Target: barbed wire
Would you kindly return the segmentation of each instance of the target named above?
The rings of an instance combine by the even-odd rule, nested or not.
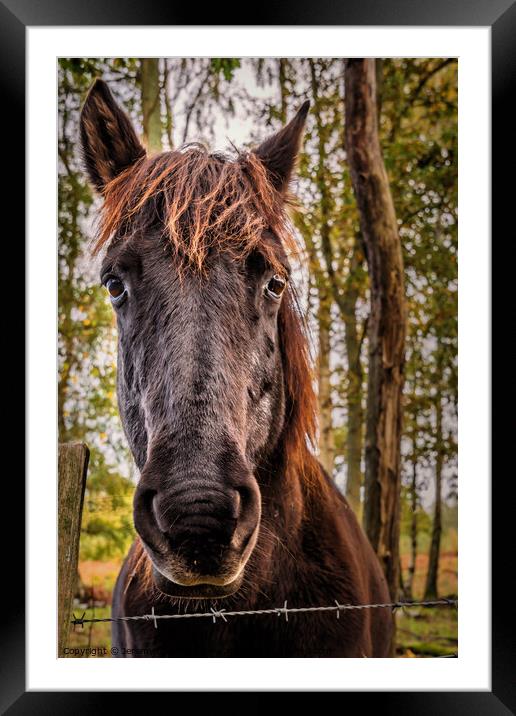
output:
[[[87,623],[140,621],[153,621],[155,628],[158,628],[158,620],[179,619],[211,618],[214,624],[219,619],[227,623],[229,617],[271,615],[284,616],[288,623],[288,615],[298,613],[335,612],[338,620],[342,611],[383,608],[389,608],[394,611],[408,607],[423,607],[452,606],[457,608],[458,600],[444,598],[435,600],[411,601],[400,601],[388,603],[368,604],[340,604],[336,599],[334,605],[310,607],[288,607],[287,600],[282,607],[278,607],[266,609],[233,611],[223,609],[217,610],[212,608],[207,612],[188,612],[173,614],[156,614],[153,606],[150,614],[86,619],[84,611],[81,617],[77,617],[73,612],[71,624],[75,626],[82,626]]]

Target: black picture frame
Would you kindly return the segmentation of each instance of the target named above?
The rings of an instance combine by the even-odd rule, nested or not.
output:
[[[506,260],[508,243],[514,244],[514,230],[507,232],[502,243],[502,227],[512,227],[513,180],[504,179],[503,168],[514,167],[514,120],[508,104],[514,95],[514,79],[516,75],[516,6],[513,0],[422,0],[365,0],[337,4],[332,0],[318,0],[314,2],[288,0],[279,4],[255,7],[248,23],[240,11],[225,3],[222,23],[220,6],[202,6],[203,24],[257,25],[490,26],[492,35],[492,236],[499,235],[498,253],[504,252],[504,260],[498,263],[492,292],[493,316],[510,303],[507,294],[511,287],[512,263]],[[130,25],[194,25],[200,8],[179,7],[161,0],[90,0],[86,3],[73,0],[0,0],[0,74],[2,105],[4,175],[9,179],[4,191],[5,203],[17,216],[16,231],[20,248],[25,212],[23,189],[25,182],[25,43],[27,26]],[[513,467],[500,468],[510,442],[510,420],[501,417],[492,433],[493,476],[497,471],[497,481],[492,483],[492,691],[346,693],[346,708],[350,708],[349,699],[359,699],[360,708],[377,708],[399,714],[504,714],[516,712],[515,676],[516,666],[512,606],[507,599],[508,560],[513,560],[511,520],[502,515],[504,504],[514,504],[508,491],[514,490]],[[20,557],[25,547],[21,525],[25,523],[24,492],[21,478],[9,505],[11,524],[16,525],[16,550],[9,541],[3,555],[3,574],[9,586],[9,606],[2,611],[0,638],[0,712],[15,715],[29,713],[89,713],[110,708],[119,695],[107,692],[25,692],[25,606],[22,598],[25,573]],[[501,358],[497,370],[493,371],[493,397],[500,393],[502,377],[511,375],[508,353],[501,345],[502,337],[493,335],[494,354]],[[19,382],[17,394],[6,392],[4,399],[12,405],[20,402]],[[142,694],[131,693],[132,709],[137,710]],[[497,258],[493,241],[492,259]],[[49,475],[42,475],[42,479],[55,479]]]

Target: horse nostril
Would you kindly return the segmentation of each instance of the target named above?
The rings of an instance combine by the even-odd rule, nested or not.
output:
[[[259,521],[261,510],[261,501],[260,494],[257,483],[252,479],[247,479],[234,488],[237,495],[235,502],[238,509],[237,527],[233,536],[233,546],[237,549],[244,549],[255,532],[256,526]]]
[[[240,516],[241,512],[241,498],[240,493],[238,490],[234,490],[234,516],[236,520],[238,520]]]
[[[256,488],[252,483],[241,485],[235,488],[236,498],[236,503],[238,510],[238,517],[241,519],[245,519],[248,513],[254,509],[256,501]]]
[[[139,485],[136,489],[133,502],[135,517],[141,518],[148,517],[149,514],[153,514],[153,502],[157,492]]]
[[[145,543],[157,551],[161,551],[164,546],[164,541],[162,533],[156,520],[154,509],[153,507],[156,491],[145,487],[141,483],[136,489],[133,502],[133,509],[134,523],[136,530]]]
[[[160,505],[160,497],[157,492],[153,496],[150,507],[153,519],[162,533],[166,535],[170,526],[168,517],[167,513],[169,513],[170,509],[161,510]]]

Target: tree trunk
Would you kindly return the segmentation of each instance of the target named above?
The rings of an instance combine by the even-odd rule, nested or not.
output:
[[[278,75],[281,100],[280,111],[280,120],[284,125],[287,121],[287,101],[288,97],[287,78],[287,74],[288,60],[284,58],[280,58],[278,65]]]
[[[356,514],[360,513],[360,491],[362,483],[362,430],[363,422],[362,389],[361,341],[358,331],[358,325],[356,315],[356,310],[359,293],[356,283],[356,273],[363,260],[356,242],[353,251],[349,272],[340,304],[341,314],[345,328],[345,342],[348,364],[346,405],[347,409],[346,457],[347,467],[346,496]]]
[[[162,87],[163,96],[165,108],[164,126],[166,135],[168,140],[168,149],[173,151],[174,147],[173,135],[174,125],[174,121],[171,103],[169,93],[169,81],[170,71],[169,60],[164,59]]]
[[[334,460],[335,456],[333,433],[331,382],[330,355],[331,347],[330,338],[331,316],[331,299],[326,291],[319,289],[318,323],[319,333],[318,381],[319,425],[319,460],[329,475],[333,477]]]
[[[403,577],[403,573],[401,561],[401,555],[399,558],[398,575],[399,573],[399,594],[403,595],[404,598],[407,599],[407,588],[404,582]]]
[[[371,306],[368,328],[369,358],[365,453],[365,483],[364,526],[370,540],[382,563],[393,601],[397,598],[399,578],[400,444],[402,424],[402,403],[404,348],[406,329],[406,313],[402,254],[395,211],[379,142],[376,97],[375,61],[370,59],[351,59],[346,62],[345,78],[346,146],[354,191],[360,215],[361,231],[367,251],[367,259],[370,282]]]
[[[141,70],[140,75],[142,100],[143,130],[143,134],[145,145],[150,153],[162,151],[162,131],[161,114],[160,91],[160,76],[158,58],[143,58],[141,61]]]
[[[411,515],[411,543],[410,560],[408,570],[408,576],[406,584],[406,592],[409,599],[413,599],[413,588],[416,564],[417,556],[417,461],[416,442],[414,436],[413,443],[412,468],[412,477],[410,489]]]
[[[325,169],[327,155],[324,139],[326,132],[324,120],[319,106],[320,98],[315,61],[310,58],[309,63],[314,106],[313,111],[317,128],[318,148],[317,182],[320,193],[321,227],[321,249],[332,295],[341,315],[345,329],[345,342],[348,366],[346,400],[347,415],[346,456],[347,475],[346,480],[346,496],[353,510],[358,514],[360,510],[360,491],[362,483],[362,428],[363,420],[362,397],[362,369],[360,357],[361,343],[358,334],[358,326],[356,316],[356,309],[359,293],[356,283],[356,272],[362,261],[357,245],[354,246],[348,274],[345,282],[340,282],[333,264],[334,259],[330,235],[330,197]]]
[[[324,266],[321,262],[313,242],[309,239],[307,247],[311,253],[311,263],[316,269],[316,279],[318,290],[319,361],[319,446],[320,450],[319,459],[328,473],[332,476],[335,456],[332,417],[331,375],[330,362],[330,339],[332,292],[328,288],[327,278],[324,274]],[[320,111],[318,92],[318,83],[314,61],[310,59],[309,64],[311,73],[312,89],[317,132],[317,149],[318,159],[316,179],[319,196],[319,231],[321,245],[325,254],[331,251],[330,235],[331,227],[331,198],[327,181],[326,169],[327,157],[324,128]],[[282,97],[286,79],[286,65],[282,65],[280,60],[280,85],[282,89]]]
[[[435,501],[432,533],[429,556],[429,562],[425,590],[425,599],[436,599],[438,594],[438,573],[442,527],[441,515],[442,505],[442,472],[443,462],[442,439],[442,400],[440,390],[436,402],[436,439],[437,447],[435,473]]]

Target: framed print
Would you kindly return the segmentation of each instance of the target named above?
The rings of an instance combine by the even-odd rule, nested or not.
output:
[[[345,691],[390,701],[392,710],[509,713],[514,705],[514,650],[506,629],[504,569],[491,559],[508,543],[507,520],[498,517],[502,491],[491,481],[490,454],[503,453],[504,424],[490,439],[490,232],[510,206],[507,183],[495,181],[513,145],[506,102],[513,73],[515,12],[512,3],[396,3],[337,9],[326,3],[258,13],[254,25],[220,24],[208,9],[202,25],[190,25],[190,14],[154,4],[105,6],[6,0],[0,7],[6,143],[16,154],[9,162],[9,202],[27,222],[27,476],[24,500],[18,492],[8,510],[26,525],[26,571],[20,570],[20,543],[7,541],[7,561],[19,596],[4,620],[2,708],[9,713],[101,707],[112,691]],[[500,144],[490,158],[489,128]],[[490,202],[491,165],[496,188]]]

